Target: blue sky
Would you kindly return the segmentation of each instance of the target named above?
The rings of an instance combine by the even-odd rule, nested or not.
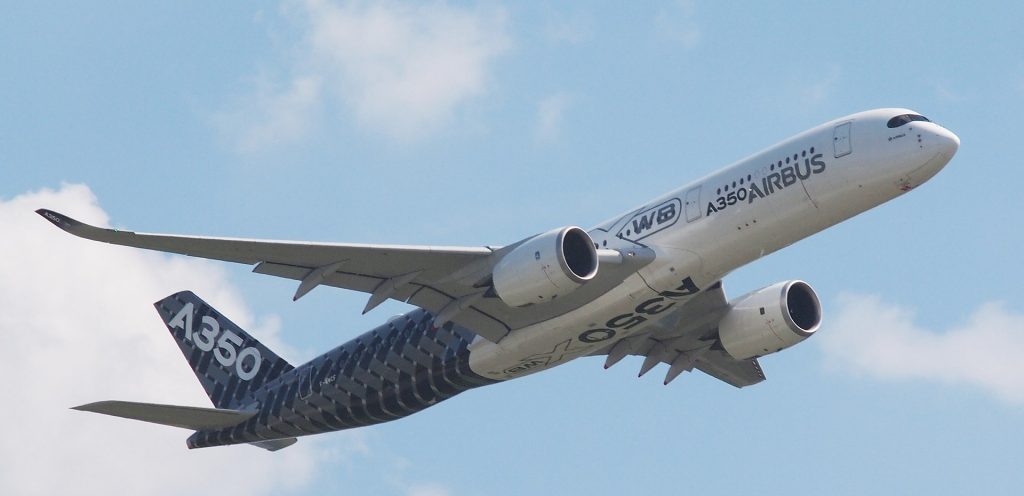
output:
[[[282,0],[234,4],[202,2],[6,4],[0,25],[0,219],[8,234],[0,244],[0,330],[8,340],[0,355],[9,407],[0,417],[17,431],[0,439],[0,485],[17,493],[102,492],[116,487],[161,494],[205,486],[225,494],[349,492],[425,496],[544,493],[587,494],[679,493],[1008,494],[1020,492],[1024,410],[1024,307],[1021,303],[1019,129],[1024,107],[1024,43],[1019,35],[1018,3],[925,2],[647,3],[624,10],[620,3],[344,3]],[[827,319],[819,336],[762,361],[769,381],[741,391],[697,373],[662,387],[660,372],[636,379],[640,359],[631,358],[604,372],[599,359],[581,359],[549,372],[474,391],[399,422],[310,439],[274,455],[247,446],[186,453],[183,431],[81,414],[65,407],[104,398],[204,405],[205,398],[149,305],[172,291],[192,289],[294,361],[304,361],[406,309],[393,302],[361,317],[366,295],[321,288],[293,304],[294,282],[249,274],[248,268],[149,254],[72,239],[33,215],[33,209],[47,206],[85,220],[143,231],[283,239],[419,244],[502,245],[563,224],[590,226],[816,124],[857,111],[886,106],[911,107],[959,134],[963,146],[946,170],[912,193],[754,263],[725,278],[731,296],[794,277],[809,281],[822,297]]]

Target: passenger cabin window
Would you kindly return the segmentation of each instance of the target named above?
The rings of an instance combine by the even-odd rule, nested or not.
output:
[[[905,114],[894,117],[888,121],[887,126],[889,128],[896,128],[904,125],[910,122],[917,121],[931,122],[930,120],[923,116],[915,114]]]

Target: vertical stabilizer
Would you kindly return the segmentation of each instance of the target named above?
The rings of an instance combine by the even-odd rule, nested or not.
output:
[[[172,295],[154,304],[162,319],[180,348],[216,408],[230,409],[240,406],[251,393],[267,382],[294,368],[250,335],[207,304],[190,291],[183,291]]]

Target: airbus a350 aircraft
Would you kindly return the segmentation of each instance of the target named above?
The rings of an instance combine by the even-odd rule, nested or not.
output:
[[[914,189],[942,169],[959,149],[958,136],[908,109],[877,109],[822,124],[588,230],[562,226],[504,247],[438,247],[308,243],[146,234],[93,227],[47,209],[37,212],[70,234],[102,242],[255,265],[254,272],[299,280],[295,300],[321,284],[370,293],[364,313],[390,298],[419,307],[295,368],[190,292],[179,292],[154,304],[214,404],[214,409],[103,400],[77,409],[191,429],[188,448],[248,443],[273,451],[290,445],[300,436],[369,425],[405,417],[469,389],[542,371],[582,356],[606,356],[606,369],[629,355],[645,356],[640,376],[660,363],[668,364],[665,383],[694,368],[739,388],[765,380],[757,358],[797,344],[819,330],[822,309],[813,288],[801,280],[780,282],[728,301],[720,280],[734,269]]]

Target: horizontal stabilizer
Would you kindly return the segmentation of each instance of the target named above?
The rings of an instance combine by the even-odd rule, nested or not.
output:
[[[74,410],[86,411],[199,431],[221,429],[239,424],[255,416],[259,412],[224,409],[206,408],[120,401],[102,401],[74,407]]]

